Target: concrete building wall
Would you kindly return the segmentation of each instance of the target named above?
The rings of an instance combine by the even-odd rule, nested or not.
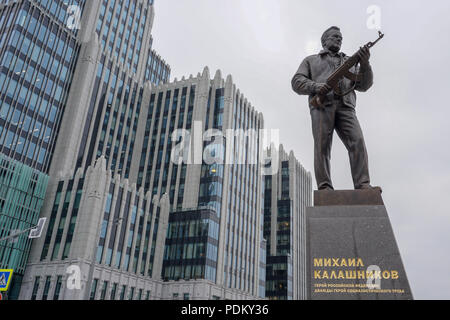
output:
[[[258,132],[263,127],[262,115],[256,111],[234,85],[230,76],[223,80],[220,70],[211,78],[208,67],[200,74],[158,86],[152,87],[145,136],[150,137],[145,140],[140,156],[141,166],[139,170],[142,174],[137,183],[154,194],[168,191],[172,212],[193,211],[207,206],[212,207],[219,220],[219,235],[217,239],[217,255],[214,259],[214,274],[210,275],[216,284],[225,288],[235,289],[249,295],[257,296],[259,287],[259,262],[261,235],[260,225],[261,205],[261,177],[258,163],[260,148]],[[231,130],[231,139],[229,143],[234,147],[221,156],[223,161],[231,159],[231,163],[221,164],[217,167],[206,164],[203,160],[209,153],[208,146],[218,141],[203,134],[208,131],[212,134],[222,132],[226,139],[227,130]],[[206,188],[210,188],[207,176],[216,176],[220,171],[220,195],[207,200],[202,192]],[[190,135],[184,140],[171,141],[171,135],[175,129],[185,130]],[[253,128],[256,134],[253,139],[244,140],[246,131]],[[178,154],[186,161],[177,163],[170,157]],[[185,154],[173,149],[184,145],[186,141]],[[235,137],[236,130],[241,129],[243,135]],[[254,163],[249,163],[250,154],[254,159]],[[243,144],[239,144],[239,138],[243,139]],[[177,271],[173,276],[178,278]],[[234,176],[235,182],[231,183]]]
[[[152,48],[151,30],[154,18],[153,1],[133,0],[129,2],[113,1],[88,1],[85,5],[79,29],[74,31],[81,46],[81,51],[68,100],[67,112],[62,122],[62,128],[57,140],[55,158],[50,168],[50,181],[41,216],[47,217],[49,222],[42,238],[34,240],[24,297],[30,296],[30,286],[38,274],[47,272],[52,275],[51,267],[55,264],[65,264],[67,260],[80,261],[83,290],[75,298],[87,298],[94,274],[94,264],[99,254],[96,250],[101,242],[111,242],[110,264],[120,261],[118,269],[124,269],[124,256],[128,250],[130,266],[139,267],[139,274],[146,275],[156,268],[160,274],[162,260],[154,258],[155,254],[161,255],[163,251],[168,209],[166,204],[163,211],[153,211],[152,197],[136,187],[136,174],[131,174],[134,146],[142,141],[137,133],[144,92],[144,78],[152,76],[151,81],[161,83],[170,78],[170,68]],[[114,213],[110,214],[105,239],[99,239],[108,200],[108,195],[112,195]],[[141,225],[134,223],[136,230],[130,230],[131,206],[133,202],[144,214],[140,217]],[[129,198],[118,199],[119,189],[126,194]],[[106,256],[104,251],[98,265],[105,264]],[[132,242],[131,248],[126,245],[130,238]]]
[[[106,162],[104,158],[100,158],[94,167],[89,167],[84,178],[79,174],[73,179],[68,178],[60,182],[54,197],[54,205],[50,212],[48,227],[45,231],[41,241],[35,243],[32,256],[25,274],[20,299],[30,299],[33,295],[34,284],[38,276],[43,282],[46,277],[51,277],[51,286],[55,287],[58,276],[67,279],[68,266],[79,266],[80,288],[63,294],[61,299],[89,299],[93,281],[106,281],[119,284],[142,283],[146,285],[138,287],[150,290],[149,285],[160,279],[162,261],[169,211],[169,203],[166,195],[159,199],[150,197],[150,193],[144,194],[143,189],[137,190],[135,184],[129,185],[128,181],[117,176],[113,178],[110,171],[106,169]],[[119,274],[120,281],[116,280]]]

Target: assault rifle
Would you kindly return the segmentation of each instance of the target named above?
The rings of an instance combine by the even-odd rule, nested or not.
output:
[[[326,84],[330,86],[336,94],[338,92],[339,84],[340,80],[344,78],[344,77],[352,81],[356,82],[360,80],[361,75],[350,72],[350,69],[357,65],[360,61],[359,54],[361,49],[352,56],[346,60],[342,66],[341,66],[327,79]],[[323,102],[325,95],[316,94],[313,98],[311,105],[317,108],[323,107]],[[379,41],[384,37],[384,34],[379,30],[379,37],[376,41],[368,43],[364,46],[370,49]],[[353,88],[345,93],[339,95],[344,96],[351,92],[355,88]]]

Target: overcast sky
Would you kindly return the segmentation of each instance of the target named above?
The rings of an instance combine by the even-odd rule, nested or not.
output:
[[[280,128],[280,140],[286,150],[292,150],[307,170],[313,172],[313,143],[307,97],[297,95],[292,91],[290,82],[302,59],[309,54],[318,52],[322,32],[331,25],[340,26],[344,37],[342,51],[350,56],[362,45],[377,38],[377,31],[367,28],[368,6],[377,5],[381,10],[381,29],[387,35],[372,51],[371,61],[375,76],[374,85],[368,93],[358,93],[357,114],[363,128],[369,155],[372,184],[382,186],[384,197],[415,299],[450,299],[450,212],[449,208],[450,178],[450,95],[450,53],[449,20],[450,4],[448,0],[425,1],[417,0],[332,1],[280,0],[157,0],[155,6],[156,12],[153,30],[154,48],[172,67],[172,79],[196,74],[208,65],[212,78],[216,70],[220,69],[224,78],[230,73],[236,85],[258,111],[264,114],[266,128]],[[339,138],[335,135],[332,157],[332,177],[336,189],[353,189],[347,153]]]

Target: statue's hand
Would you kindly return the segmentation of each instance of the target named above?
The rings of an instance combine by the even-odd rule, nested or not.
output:
[[[332,91],[332,87],[325,83],[317,83],[315,86],[315,93],[323,96],[327,94],[331,91]]]
[[[358,52],[358,55],[360,59],[360,62],[362,66],[368,66],[371,55],[370,51],[368,47],[364,46],[363,48],[362,46]]]

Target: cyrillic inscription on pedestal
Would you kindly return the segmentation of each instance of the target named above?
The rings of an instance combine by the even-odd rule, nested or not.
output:
[[[315,207],[307,208],[307,234],[309,298],[314,300],[329,299],[349,299],[400,300],[413,298],[395,238],[386,209],[383,203],[379,188],[370,190],[344,191],[315,191]]]

